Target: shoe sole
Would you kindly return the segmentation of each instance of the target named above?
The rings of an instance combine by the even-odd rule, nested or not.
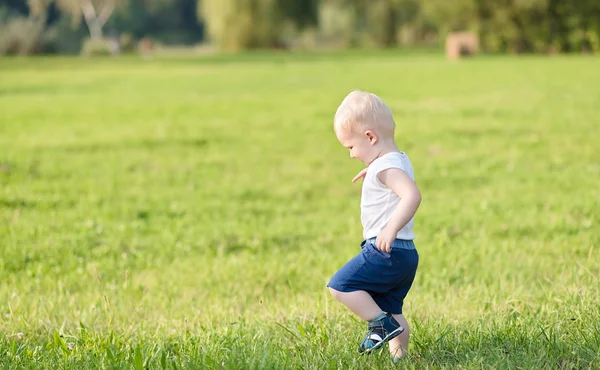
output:
[[[390,333],[378,343],[374,346],[360,353],[364,354],[367,354],[382,347],[383,345],[392,339],[401,334],[404,330],[404,328],[400,326],[397,329]]]

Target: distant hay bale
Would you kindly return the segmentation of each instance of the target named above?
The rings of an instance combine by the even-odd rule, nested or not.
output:
[[[479,46],[478,39],[477,35],[471,32],[458,32],[454,33],[451,33],[447,36],[445,45],[447,58],[451,60],[456,60],[464,56],[472,56],[478,53]]]
[[[148,37],[143,37],[138,43],[138,51],[142,56],[145,59],[151,59],[152,57],[154,47],[154,43],[152,39]]]

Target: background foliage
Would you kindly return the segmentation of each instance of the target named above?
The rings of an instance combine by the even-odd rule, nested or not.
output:
[[[71,53],[79,50],[87,33],[94,37],[98,34],[94,23],[81,22],[82,4],[92,3],[98,11],[108,4],[114,8],[104,26],[102,36],[120,39],[121,35],[137,40],[147,36],[163,44],[184,44],[209,43],[223,50],[232,51],[255,48],[302,48],[403,47],[440,46],[448,32],[469,30],[479,34],[483,51],[504,53],[541,52],[595,52],[600,50],[600,2],[593,0],[427,0],[186,0],[0,0],[0,52],[23,54],[42,52]]]

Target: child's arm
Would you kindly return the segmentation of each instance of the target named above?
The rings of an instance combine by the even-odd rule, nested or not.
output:
[[[376,244],[381,251],[389,253],[391,249],[391,244],[396,238],[397,234],[414,216],[421,202],[421,194],[415,182],[402,170],[395,168],[390,168],[379,173],[377,176],[380,181],[398,195],[400,200],[390,220],[386,226],[377,237]]]
[[[360,179],[365,177],[368,169],[368,167],[360,171],[352,180],[353,183]]]

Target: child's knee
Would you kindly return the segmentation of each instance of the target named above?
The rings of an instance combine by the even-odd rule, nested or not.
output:
[[[339,301],[343,293],[334,289],[330,287],[329,288],[330,294],[331,294],[333,298]]]

